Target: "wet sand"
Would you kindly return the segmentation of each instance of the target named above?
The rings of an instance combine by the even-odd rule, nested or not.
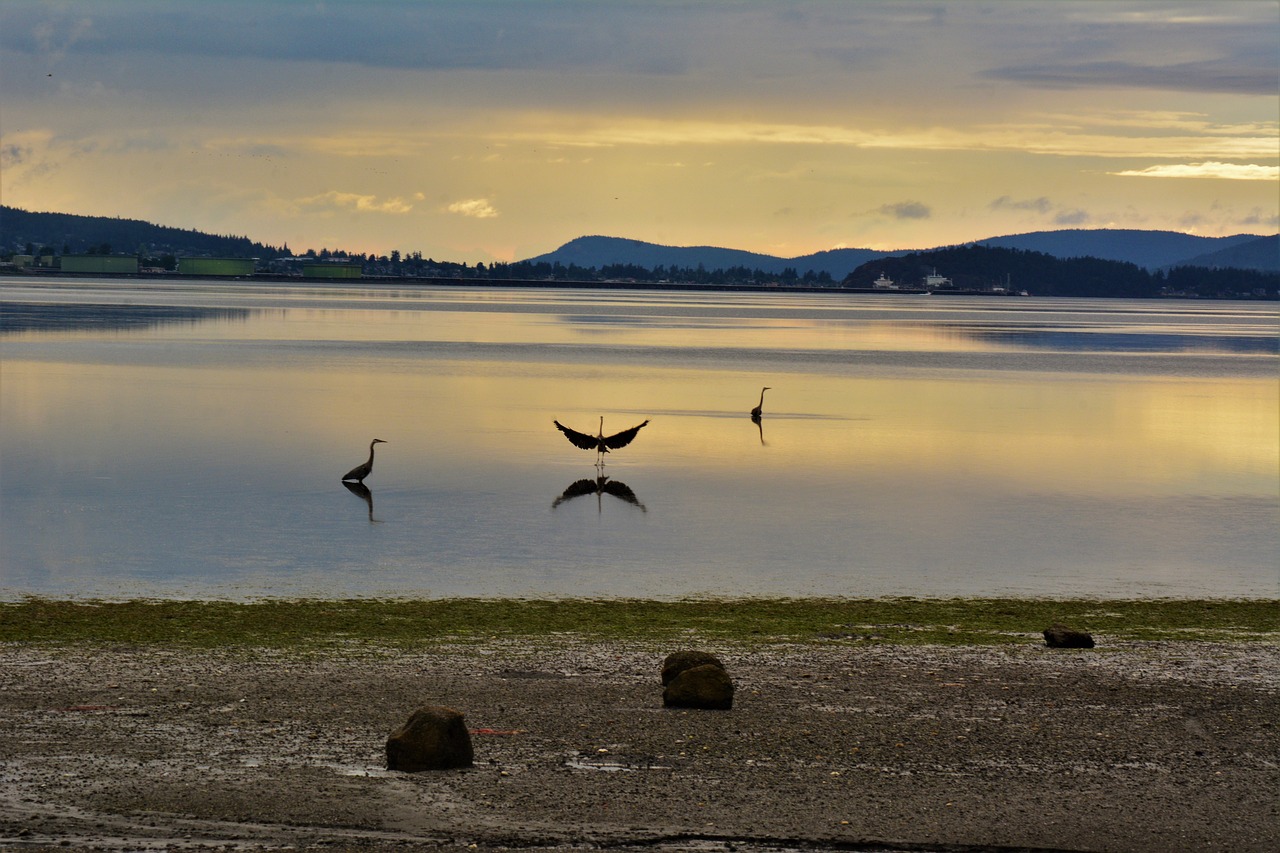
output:
[[[0,647],[0,846],[23,849],[271,849],[436,850],[440,849],[879,850],[1268,851],[1280,848],[1280,647],[1266,644],[1108,642],[1090,651],[1050,650],[1030,638],[1015,647],[912,647],[835,642],[751,650],[707,647],[724,661],[737,687],[732,711],[663,709],[659,671],[668,648],[542,640],[404,652],[366,647],[309,655],[248,650],[200,651],[146,647],[84,651],[19,644]],[[385,771],[385,737],[424,703],[452,706],[465,713],[477,760],[471,769],[411,774]]]

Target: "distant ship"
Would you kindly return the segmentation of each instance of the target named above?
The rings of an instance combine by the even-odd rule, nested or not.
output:
[[[938,274],[935,267],[933,273],[924,277],[924,287],[929,290],[941,288],[950,288],[953,284],[952,280],[944,276]]]

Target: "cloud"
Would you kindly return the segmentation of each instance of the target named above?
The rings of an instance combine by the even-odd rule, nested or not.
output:
[[[1046,213],[1053,207],[1049,199],[1043,196],[1034,199],[1016,200],[1006,195],[993,200],[989,205],[990,210],[1028,210],[1037,212],[1042,214]]]
[[[1249,164],[1231,164],[1213,161],[1199,163],[1160,165],[1134,170],[1128,170],[1110,173],[1114,175],[1125,176],[1167,178],[1206,178],[1232,180],[1273,181],[1280,179],[1280,167]]]
[[[1046,88],[1066,89],[1081,88],[1135,88],[1231,94],[1273,95],[1276,87],[1276,70],[1274,66],[1237,64],[1227,61],[1196,62],[1167,65],[1145,65],[1122,61],[1099,61],[1073,64],[1008,66],[980,72],[982,77]]]
[[[1254,208],[1239,220],[1240,224],[1250,226],[1261,225],[1273,228],[1280,226],[1280,215],[1272,212],[1265,212],[1258,208]]]
[[[12,144],[0,145],[0,166],[7,168],[12,168],[23,164],[31,159],[32,151],[30,145]]]
[[[88,18],[80,18],[68,23],[61,20],[45,20],[34,26],[33,35],[40,50],[51,61],[56,62],[62,60],[70,49],[92,31],[94,23]]]
[[[1171,158],[1229,157],[1239,159],[1275,156],[1275,124],[1201,128],[1195,133],[1171,135],[1160,125],[1143,134],[1092,132],[1083,116],[1074,123],[1050,119],[1034,123],[979,124],[969,127],[945,126],[875,129],[827,124],[774,123],[721,121],[621,119],[605,117],[593,120],[578,116],[551,113],[523,116],[524,126],[482,132],[491,143],[557,146],[570,149],[654,146],[744,146],[748,145],[838,147],[869,150],[1016,151],[1057,156]]]
[[[891,204],[886,204],[879,208],[878,212],[889,215],[897,219],[911,219],[918,220],[929,219],[932,215],[931,209],[924,204],[916,201],[907,201]]]
[[[352,210],[362,213],[382,213],[401,214],[410,212],[414,207],[398,197],[380,201],[373,195],[369,195],[335,191],[331,191],[298,200],[298,207],[305,208]]]
[[[1055,224],[1064,226],[1071,225],[1080,225],[1085,224],[1091,220],[1091,216],[1084,210],[1076,209],[1062,211],[1055,215],[1053,219]]]
[[[448,212],[467,217],[482,219],[498,217],[499,213],[486,198],[482,198],[457,201],[447,206]]]

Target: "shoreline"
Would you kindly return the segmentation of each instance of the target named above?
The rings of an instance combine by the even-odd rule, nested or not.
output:
[[[188,647],[257,646],[276,648],[340,648],[356,642],[409,648],[516,637],[547,638],[570,636],[593,641],[743,643],[758,645],[839,641],[862,644],[1010,645],[1039,642],[1043,630],[1057,623],[1127,641],[1187,640],[1280,643],[1280,599],[1152,599],[1146,600],[998,598],[734,598],[669,600],[621,599],[275,599],[247,602],[208,600],[65,600],[33,597],[0,604],[0,642],[169,644]]]
[[[561,634],[447,641],[412,648],[351,640],[326,646],[200,648],[157,642],[93,644],[7,642],[0,645],[0,749],[0,846],[30,850],[309,849],[424,851],[474,849],[721,851],[761,850],[1064,851],[1271,850],[1280,834],[1280,646],[1277,642],[1127,641],[1101,632],[1093,650],[1060,650],[1029,642],[996,645],[867,643],[836,639],[752,641],[592,640]],[[409,774],[385,770],[384,744],[388,734],[424,703],[452,706],[464,713],[476,751],[470,769]],[[662,708],[659,669],[667,652],[694,646],[719,655],[736,685],[734,707],[726,712]]]
[[[222,276],[207,274],[180,274],[175,271],[147,273],[64,272],[60,270],[28,269],[13,272],[0,271],[0,275],[36,278],[132,280],[145,281],[164,280],[218,282],[232,284],[244,282],[274,284],[293,283],[311,286],[331,284],[407,285],[459,288],[508,287],[518,289],[558,289],[645,290],[675,292],[719,292],[871,295],[892,297],[928,296],[932,295],[965,297],[1036,298],[1034,293],[973,288],[927,288],[923,286],[895,288],[825,286],[797,284],[719,284],[673,281],[569,280],[474,278],[427,276],[363,275],[354,279],[306,276],[256,272],[247,276]],[[1232,296],[1190,296],[1181,293],[1144,296],[1049,296],[1039,295],[1039,299],[1082,299],[1191,300],[1213,302],[1275,302],[1278,297],[1252,294]]]

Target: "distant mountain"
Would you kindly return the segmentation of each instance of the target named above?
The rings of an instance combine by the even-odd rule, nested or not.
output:
[[[544,263],[591,268],[629,265],[652,269],[660,266],[669,269],[695,269],[700,266],[708,270],[741,267],[779,275],[790,267],[801,274],[826,272],[837,281],[867,261],[897,253],[882,252],[868,249],[836,249],[793,258],[786,258],[740,250],[704,246],[675,247],[622,238],[599,236],[587,236],[574,239],[554,251],[526,260],[532,264]]]
[[[1152,270],[1178,265],[1191,265],[1190,259],[1257,240],[1259,236],[1243,234],[1219,238],[1203,237],[1176,232],[1118,229],[1077,230],[1044,231],[1004,236],[975,241],[976,245],[1034,251],[1060,258],[1090,257],[1131,263]]]
[[[59,254],[77,254],[108,247],[110,253],[130,255],[143,251],[148,253],[196,256],[273,258],[289,252],[241,237],[214,235],[192,230],[161,226],[140,220],[57,213],[33,212],[0,205],[0,250],[24,253],[29,246],[38,252],[42,247],[49,247]]]
[[[1213,269],[1228,268],[1250,269],[1273,272],[1280,271],[1280,234],[1249,240],[1184,260],[1170,266],[1204,267]]]
[[[579,273],[608,268],[677,272],[686,280],[701,280],[688,271],[759,270],[762,276],[731,275],[731,279],[778,277],[782,282],[806,280],[824,274],[837,283],[870,261],[956,247],[886,252],[859,248],[834,249],[790,258],[712,246],[675,247],[601,235],[575,238],[555,251],[508,266],[559,268]],[[1091,258],[1129,263],[1150,271],[1192,266],[1219,269],[1231,268],[1269,272],[1280,271],[1280,237],[1244,234],[1214,238],[1164,231],[1102,229],[1047,231],[1001,236],[965,244],[1036,252],[1062,259]],[[244,237],[218,235],[158,225],[140,220],[28,211],[0,205],[0,251],[20,254],[47,247],[58,253],[108,252],[129,255],[144,251],[153,255],[251,257],[267,260],[290,254],[288,247],[276,248]],[[392,263],[379,265],[359,255],[369,275],[473,275],[464,264],[432,261],[409,269]],[[633,273],[611,271],[600,276],[627,276]],[[938,266],[944,276],[952,273]]]
[[[966,244],[1037,252],[1058,258],[1093,258],[1131,263],[1152,271],[1178,265],[1238,266],[1272,272],[1276,269],[1276,239],[1246,234],[1215,238],[1164,231],[1102,229],[1035,232],[991,238]],[[613,265],[691,269],[701,266],[708,270],[744,267],[778,275],[790,267],[801,274],[826,272],[838,281],[869,261],[923,251],[934,251],[948,247],[887,252],[868,249],[838,249],[789,258],[716,247],[674,247],[615,237],[591,236],[577,238],[551,252],[528,260],[532,263],[547,263],[596,269]],[[1229,253],[1238,248],[1240,252],[1224,255],[1222,260],[1206,264],[1202,260],[1207,254]],[[1273,248],[1270,255],[1266,252],[1267,240]]]

